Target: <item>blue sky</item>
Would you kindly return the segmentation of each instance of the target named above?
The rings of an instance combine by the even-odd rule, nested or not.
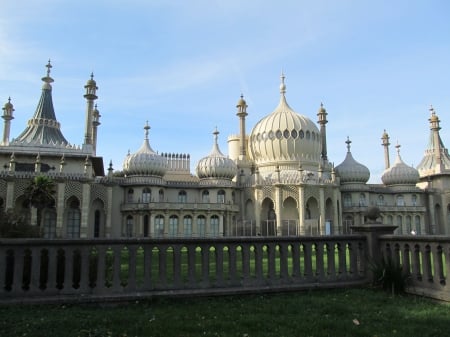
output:
[[[140,146],[144,136],[144,123],[149,120],[151,146],[157,152],[190,153],[193,172],[198,160],[209,153],[212,146],[214,127],[220,131],[219,144],[222,152],[227,153],[227,137],[240,131],[235,106],[242,92],[248,104],[247,132],[278,105],[281,70],[286,74],[287,99],[292,109],[315,120],[321,101],[328,112],[328,158],[337,165],[345,159],[347,135],[351,138],[353,157],[371,169],[371,182],[378,183],[384,168],[383,150],[380,138],[385,128],[391,137],[391,162],[395,157],[395,144],[401,144],[401,156],[407,164],[416,166],[422,158],[429,136],[429,104],[433,105],[441,121],[441,136],[446,146],[450,144],[450,22],[450,4],[445,0],[402,1],[319,1],[161,0],[93,1],[29,0],[2,1],[0,14],[0,103],[4,104],[10,95],[16,111],[11,130],[12,139],[23,130],[37,105],[48,58],[52,60],[53,97],[56,114],[65,137],[75,145],[83,142],[85,106],[83,86],[93,71],[99,88],[97,103],[101,116],[97,154],[103,156],[106,167],[111,159],[115,169],[119,170],[128,151],[135,152]]]

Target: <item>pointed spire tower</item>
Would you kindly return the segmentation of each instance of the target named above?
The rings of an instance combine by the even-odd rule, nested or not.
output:
[[[448,151],[445,147],[439,133],[440,129],[440,120],[432,106],[429,108],[431,115],[429,119],[430,127],[430,131],[429,142],[423,158],[417,168],[421,178],[427,177],[433,175],[437,175],[446,173],[450,173],[450,157]]]
[[[47,66],[47,75],[41,79],[44,83],[42,87],[42,93],[37,107],[32,119],[29,120],[27,128],[14,140],[14,144],[27,143],[38,146],[64,146],[68,144],[60,129],[60,124],[56,119],[52,98],[52,88],[51,83],[55,81],[50,76],[52,66],[49,59]]]
[[[13,116],[14,108],[12,102],[11,104],[11,99],[9,96],[8,102],[4,105],[3,110],[4,112],[2,116],[5,122],[4,123],[4,127],[2,144],[0,145],[5,145],[5,146],[9,144],[10,130],[11,120],[15,118]]]

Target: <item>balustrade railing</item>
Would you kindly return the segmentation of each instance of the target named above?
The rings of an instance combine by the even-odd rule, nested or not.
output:
[[[381,253],[384,259],[392,259],[395,265],[402,268],[403,272],[409,275],[408,281],[409,281],[408,291],[415,294],[426,296],[447,301],[450,301],[450,283],[448,279],[450,268],[450,237],[436,236],[415,236],[411,235],[405,236],[383,235],[380,238]]]
[[[367,283],[366,238],[360,235],[339,236],[295,237],[269,237],[201,239],[116,239],[76,240],[8,239],[0,240],[0,301],[43,299],[50,300],[60,299],[77,301],[94,299],[143,297],[167,293],[228,293],[304,289],[314,287],[342,287]]]

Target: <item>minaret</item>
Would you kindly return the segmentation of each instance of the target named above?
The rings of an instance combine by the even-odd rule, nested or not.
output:
[[[431,116],[429,119],[430,125],[430,129],[432,132],[432,137],[434,145],[434,154],[436,162],[436,164],[439,168],[439,172],[441,172],[442,168],[441,151],[441,143],[440,139],[439,130],[441,129],[439,125],[440,121],[434,110],[433,106],[431,104],[430,108]]]
[[[389,142],[389,136],[386,131],[385,129],[384,131],[381,138],[382,142],[382,144],[381,144],[384,148],[385,169],[387,169],[390,167],[389,148],[390,143]]]
[[[236,115],[240,118],[240,152],[239,159],[243,161],[246,157],[246,137],[245,122],[245,118],[248,114],[247,115],[246,108],[248,107],[245,100],[244,99],[242,93],[240,99],[238,102],[236,106],[237,107],[237,111]]]
[[[11,98],[9,96],[8,101],[4,106],[3,109],[4,113],[3,113],[2,117],[5,121],[4,123],[4,127],[2,145],[8,145],[9,143],[10,132],[11,120],[14,119],[13,114],[14,110],[13,105],[11,102]]]
[[[92,114],[93,118],[92,125],[92,139],[93,149],[93,153],[94,157],[96,155],[97,139],[97,129],[100,124],[101,124],[100,121],[99,122],[101,116],[98,109],[96,104]]]
[[[96,95],[96,91],[98,88],[93,78],[95,76],[91,72],[91,78],[89,79],[84,87],[86,90],[84,97],[87,101],[86,108],[85,133],[84,144],[86,145],[88,144],[93,145],[92,133],[93,135],[93,117],[94,101],[98,98]]]
[[[321,155],[323,162],[327,162],[327,153],[326,132],[326,125],[328,122],[326,118],[327,114],[326,110],[323,106],[322,102],[319,110],[317,114],[318,118],[318,122],[320,126],[320,130],[322,145],[322,150]]]

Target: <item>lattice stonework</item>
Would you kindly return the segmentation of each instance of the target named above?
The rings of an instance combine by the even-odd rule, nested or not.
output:
[[[262,199],[263,199],[267,197],[271,198],[272,200],[273,198],[273,194],[272,196],[273,190],[272,186],[264,186],[262,190]]]
[[[67,181],[65,187],[65,193],[64,197],[65,203],[66,203],[68,199],[72,196],[73,196],[77,197],[80,202],[82,201],[82,183],[73,181]]]
[[[317,200],[319,200],[319,190],[316,186],[316,188],[312,187],[307,187],[306,189],[305,187],[304,198],[305,202],[307,200],[311,197],[313,197]]]
[[[14,185],[14,202],[21,196],[25,193],[26,188],[30,185],[31,181],[32,180],[15,180]]]
[[[4,200],[6,197],[7,182],[4,180],[0,180],[0,198],[1,196]]]
[[[108,207],[107,188],[106,186],[98,184],[95,184],[91,185],[91,191],[90,198],[91,203],[98,199],[102,201],[104,206],[104,210],[107,211]]]
[[[283,198],[281,199],[285,200],[286,198],[291,197],[295,200],[298,201],[298,188],[294,186],[285,186],[283,189]]]

